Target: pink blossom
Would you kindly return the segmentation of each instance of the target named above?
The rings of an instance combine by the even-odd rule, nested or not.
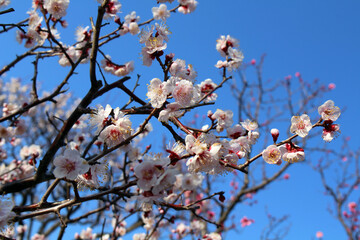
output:
[[[279,130],[274,128],[272,130],[271,128],[271,132],[270,130],[274,143],[276,142],[279,136]]]
[[[175,101],[179,103],[181,106],[185,107],[190,106],[192,99],[193,101],[194,91],[193,84],[189,81],[185,80],[181,80],[181,81],[177,83],[172,92],[172,96],[174,97]]]
[[[303,161],[305,158],[305,154],[303,149],[297,146],[292,143],[286,143],[285,145],[281,145],[279,148],[281,152],[283,160],[291,163]]]
[[[151,158],[153,157],[146,156],[143,162],[136,166],[134,170],[135,174],[138,179],[137,183],[138,187],[144,191],[148,191],[155,185],[157,181],[159,176],[163,173],[164,169],[163,169],[165,165],[169,164],[170,160],[168,158],[156,159]]]
[[[244,227],[249,226],[256,221],[252,220],[254,219],[250,219],[245,216],[240,220],[241,226],[242,227]]]
[[[340,130],[340,128],[339,124],[333,124],[331,120],[325,120],[324,123],[324,127],[322,135],[323,140],[327,142],[328,142],[332,141],[334,137],[335,137],[339,134]]]
[[[179,6],[178,11],[184,14],[187,14],[192,12],[195,11],[196,7],[198,3],[196,0],[178,0],[180,4],[180,8]]]
[[[350,202],[348,205],[348,207],[350,211],[350,212],[355,213],[356,212],[357,204],[354,202]]]
[[[55,167],[54,174],[56,178],[61,178],[65,177],[70,180],[75,180],[78,175],[86,173],[89,169],[90,166],[88,164],[85,159],[81,158],[79,152],[75,150],[67,149],[64,153],[63,155],[58,156],[54,159],[53,163]]]
[[[228,54],[228,50],[230,47],[233,48],[239,47],[239,42],[238,40],[234,38],[229,35],[226,36],[226,38],[223,34],[219,39],[215,40],[217,41],[216,47],[216,50],[224,57]]]
[[[111,106],[108,103],[105,108],[105,110],[100,104],[97,109],[98,110],[93,110],[93,112],[91,115],[90,121],[90,125],[97,127],[95,134],[97,134],[107,125],[108,125],[110,118],[109,120],[109,116],[112,110]]]
[[[333,83],[330,83],[328,86],[329,91],[330,90],[334,90],[336,87],[337,86]]]
[[[44,7],[48,12],[50,14],[56,19],[60,19],[60,18],[65,16],[66,15],[66,11],[68,7],[69,3],[69,0],[45,0],[44,3]]]
[[[191,64],[186,65],[185,61],[181,59],[175,59],[177,60],[173,61],[169,70],[172,76],[177,77],[183,79],[190,80],[188,81],[194,82],[195,79],[197,75],[196,71],[194,69]]]
[[[148,85],[148,91],[146,95],[150,100],[151,105],[155,108],[160,108],[166,100],[168,95],[170,94],[170,90],[171,90],[169,85],[167,82],[163,82],[159,79],[158,78],[154,78],[150,81],[150,85]]]
[[[118,0],[110,0],[107,5],[106,5],[104,18],[106,19],[108,18],[115,17],[117,13],[119,13],[122,6],[121,3],[118,2]],[[98,0],[98,2],[102,4],[103,2],[103,0]]]
[[[229,138],[236,139],[242,136],[246,135],[246,131],[245,130],[241,125],[237,124],[230,128],[227,128],[227,135]]]
[[[341,113],[340,107],[334,106],[334,102],[331,100],[327,100],[325,103],[318,108],[318,111],[320,115],[323,120],[327,120],[336,121],[340,115]]]
[[[277,164],[281,159],[281,152],[277,146],[275,145],[270,145],[262,152],[262,156],[265,161],[266,162],[270,164]]]
[[[2,8],[8,6],[10,4],[10,0],[0,0],[0,8]]]
[[[217,126],[216,128],[217,132],[220,132],[229,127],[233,124],[233,112],[230,110],[222,111],[224,110],[218,109],[216,111],[211,117],[212,120],[217,120]]]
[[[209,94],[206,98],[204,101],[207,102],[211,101],[215,101],[218,95],[216,93],[212,92],[217,86],[211,79],[206,79],[205,81],[201,82],[198,86],[200,90],[200,97],[204,97],[207,94]],[[208,93],[212,93],[210,94]]]
[[[162,4],[158,7],[153,7],[152,10],[153,16],[155,20],[160,20],[160,19],[165,22],[168,17],[169,19],[170,15],[170,11],[168,10],[166,5],[164,4]]]
[[[316,238],[323,238],[323,232],[321,231],[317,231],[316,234]]]
[[[181,108],[181,106],[178,102],[175,102],[167,104],[165,109],[160,112],[159,115],[158,120],[162,122],[168,122],[169,118],[174,117],[180,117],[184,111],[179,109]]]
[[[312,127],[309,116],[305,114],[300,115],[302,116],[293,116],[291,119],[291,125],[290,132],[298,134],[300,137],[304,137],[307,136]]]

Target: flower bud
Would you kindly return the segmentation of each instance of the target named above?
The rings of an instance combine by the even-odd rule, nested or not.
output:
[[[272,130],[270,131],[273,138],[274,143],[276,143],[277,140],[279,136],[279,130],[275,128],[272,128],[274,129],[270,129]]]

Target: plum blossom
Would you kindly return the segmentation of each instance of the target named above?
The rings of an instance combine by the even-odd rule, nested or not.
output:
[[[279,136],[279,130],[275,128],[271,129],[270,133],[271,133],[274,143],[276,143],[277,140]]]
[[[119,35],[123,35],[129,32],[130,32],[130,34],[134,35],[138,34],[140,30],[138,24],[139,20],[140,22],[140,17],[138,16],[136,16],[136,12],[132,10],[131,14],[126,15],[125,17],[125,21],[122,25],[122,27],[119,33],[121,34]]]
[[[54,172],[53,172],[56,178],[61,178],[65,177],[70,180],[75,180],[78,175],[86,173],[89,169],[90,166],[88,164],[85,159],[81,158],[80,154],[77,150],[66,149],[63,155],[58,156],[54,159],[53,163],[55,167]]]
[[[148,91],[146,95],[150,100],[151,105],[155,108],[160,108],[166,100],[168,95],[170,94],[170,87],[167,82],[163,82],[159,79],[158,78],[154,78],[150,81],[150,85],[148,85]]]
[[[167,6],[164,4],[162,4],[158,7],[153,7],[152,10],[153,16],[155,20],[160,20],[160,19],[165,22],[167,18],[171,17],[170,16],[170,12],[171,11],[167,10]]]
[[[226,36],[226,38],[223,34],[219,39],[216,40],[217,44],[216,45],[216,50],[224,57],[228,54],[228,50],[230,46],[231,47],[234,48],[239,47],[239,42],[238,40],[234,38],[229,35]]]
[[[112,110],[111,106],[108,103],[105,108],[105,109],[100,105],[99,105],[97,110],[94,110],[92,114],[91,113],[90,124],[91,125],[98,128],[95,133],[96,134],[97,134],[108,124],[109,120],[109,116]]]
[[[324,235],[322,231],[317,231],[316,234],[316,238],[320,238],[318,239],[323,238]]]
[[[66,11],[68,7],[69,3],[69,0],[44,0],[44,7],[48,12],[50,14],[56,19],[60,19],[60,18],[65,16],[66,15]]]
[[[15,213],[11,211],[15,205],[11,199],[8,199],[3,196],[1,196],[0,199],[0,229],[4,229],[10,219],[15,216]]]
[[[131,121],[128,118],[119,108],[117,108],[113,110],[114,116],[111,120],[108,127],[107,125],[104,130],[100,133],[99,138],[102,141],[106,143],[108,147],[111,147],[116,145],[120,143],[126,139],[131,136],[132,130],[131,125],[132,125]]]
[[[291,119],[291,125],[290,132],[298,134],[300,137],[304,137],[307,136],[312,127],[309,116],[305,114],[300,115],[302,116],[293,116]]]
[[[217,86],[211,79],[207,79],[204,81],[200,83],[202,84],[197,85],[200,91],[200,96],[201,98],[205,96],[206,94],[210,94],[205,98],[204,102],[214,101],[216,100],[218,95],[211,91],[214,91]]]
[[[222,240],[222,238],[220,234],[215,232],[209,234],[205,234],[202,238],[202,239],[207,240]]]
[[[167,48],[167,44],[162,36],[158,35],[160,36],[154,37],[152,37],[150,36],[145,43],[146,51],[149,54],[153,54],[156,52],[160,52],[166,49]]]
[[[245,216],[240,220],[241,226],[241,227],[245,227],[250,225],[255,222],[253,219],[250,219]]]
[[[338,124],[332,124],[334,123],[330,120],[325,120],[324,123],[324,128],[322,133],[322,137],[324,141],[328,142],[332,141],[334,137],[335,137],[339,134],[340,130],[340,125]]]
[[[80,56],[79,55],[79,50],[78,52],[74,46],[71,46],[67,48],[66,52],[68,56],[68,57],[64,54],[59,55],[60,58],[59,61],[58,61],[61,66],[71,66],[71,63],[68,58],[69,57],[73,63],[77,61],[78,60]]]
[[[102,65],[101,66],[105,71],[117,76],[125,76],[132,72],[134,69],[134,61],[132,61],[128,62],[123,65],[118,65],[114,63],[111,61],[111,57],[108,55],[106,55],[106,59],[105,57],[101,62]]]
[[[0,8],[2,8],[8,6],[10,4],[10,0],[0,0]]]
[[[356,202],[350,202],[348,205],[348,207],[350,211],[350,212],[355,213],[356,213],[356,210],[357,206]]]
[[[279,148],[281,152],[282,158],[285,161],[291,163],[303,161],[305,158],[305,154],[303,149],[297,146],[292,143],[287,143],[285,144],[280,146]]]
[[[190,64],[189,63],[187,68],[184,60],[180,59],[175,59],[177,60],[173,61],[169,70],[172,76],[188,80],[192,82],[194,82],[197,75],[196,71],[194,70],[192,65]]]
[[[97,239],[96,238],[96,233],[92,233],[92,228],[88,227],[87,229],[83,229],[80,234],[80,239],[93,240]]]
[[[45,38],[44,36],[39,34],[38,31],[35,30],[30,28],[27,33],[23,33],[22,31],[18,30],[16,34],[16,39],[19,44],[21,44],[24,39],[25,41],[25,45],[23,45],[27,48],[31,48],[34,47],[36,43],[40,45],[41,45],[44,43],[45,39],[47,36],[47,34]]]
[[[327,120],[336,121],[340,115],[341,113],[340,107],[334,106],[334,102],[331,100],[327,100],[325,103],[318,108],[318,111],[320,115],[323,120]]]
[[[262,156],[266,163],[267,162],[269,164],[278,164],[280,160],[280,164],[281,162],[281,152],[277,146],[275,145],[270,145],[262,152]]]
[[[137,183],[138,187],[144,191],[148,191],[157,183],[158,179],[160,176],[164,171],[164,167],[170,163],[170,160],[167,158],[154,158],[149,156],[145,156],[143,161],[138,165],[136,166],[134,170],[135,174],[138,179]]]
[[[160,111],[159,115],[158,120],[162,122],[168,122],[169,118],[176,117],[180,117],[184,111],[180,110],[181,106],[178,102],[175,102],[167,104],[165,109],[161,111]]]
[[[42,152],[41,146],[33,144],[29,146],[24,146],[20,151],[20,157],[23,159],[25,159],[29,157],[30,156],[32,158],[37,158],[41,156]]]
[[[29,29],[33,29],[34,30],[38,29],[41,25],[41,23],[43,19],[43,17],[40,17],[37,12],[37,11],[32,10],[34,11],[31,11],[27,12],[29,15],[29,19],[28,23],[29,25]]]
[[[169,39],[168,35],[172,34],[171,33],[171,32],[167,26],[163,23],[162,24],[156,23],[155,24],[156,35],[162,36],[165,41],[168,41]]]
[[[192,83],[186,80],[181,80],[181,81],[177,83],[172,92],[172,95],[177,103],[178,103],[183,107],[185,107],[190,106],[193,99],[194,93],[194,88]]]
[[[107,162],[102,162],[97,164],[90,166],[89,170],[85,173],[81,175],[79,175],[77,179],[78,185],[80,188],[84,186],[90,188],[90,189],[94,189],[98,188],[103,181],[107,181],[108,177],[108,172],[107,174],[108,166]]]
[[[228,50],[228,56],[229,58],[227,62],[227,69],[230,71],[234,71],[240,67],[243,61],[244,57],[243,53],[239,50],[231,47]]]
[[[121,3],[118,2],[118,0],[110,0],[106,6],[105,9],[105,13],[104,18],[106,19],[110,18],[115,17],[117,13],[119,13],[122,6]],[[98,0],[98,1],[101,5],[103,2],[103,0]]]
[[[246,135],[246,131],[245,130],[241,125],[237,124],[230,128],[227,128],[227,136],[232,139],[236,139],[242,136]]]
[[[196,7],[198,3],[196,0],[178,0],[178,1],[180,5],[180,8],[179,6],[178,11],[184,14],[187,14],[192,12],[195,11]]]
[[[204,177],[201,173],[188,173],[184,175],[182,174],[180,174],[176,176],[177,180],[177,187],[184,190],[193,190],[200,186],[202,184]]]
[[[222,111],[224,110],[218,109],[216,111],[211,117],[212,120],[217,120],[217,126],[216,128],[217,132],[220,132],[229,127],[233,124],[233,112],[230,110]]]
[[[221,148],[221,144],[217,143],[213,143],[209,148],[208,143],[210,144],[209,137],[207,134],[203,134],[196,138],[190,134],[185,137],[186,149],[190,154],[195,154],[195,156],[189,158],[186,164],[188,167],[188,171],[192,173],[196,173],[200,171],[205,172],[210,174],[214,174],[218,172],[219,168],[217,167],[221,167],[217,158],[218,152]]]

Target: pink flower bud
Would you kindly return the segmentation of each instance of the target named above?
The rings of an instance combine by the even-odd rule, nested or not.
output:
[[[254,59],[252,59],[250,63],[253,65],[255,65],[256,64],[256,60]]]
[[[277,140],[279,136],[279,130],[275,128],[272,128],[274,129],[270,129],[272,130],[270,131],[273,138],[274,143],[276,143]]]
[[[298,72],[296,72],[295,75],[296,77],[300,77],[302,75]]]
[[[286,174],[282,177],[286,180],[288,180],[290,178],[290,174],[286,173],[288,174]]]
[[[316,234],[316,238],[323,238],[323,233],[321,231],[317,231]]]
[[[331,83],[328,85],[328,89],[331,90],[335,89],[336,87],[337,86],[333,83]]]

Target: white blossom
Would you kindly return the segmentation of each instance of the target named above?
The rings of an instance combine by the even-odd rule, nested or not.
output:
[[[55,167],[54,174],[56,178],[61,178],[65,177],[70,180],[75,180],[78,175],[86,173],[89,169],[89,166],[85,159],[81,158],[80,154],[77,150],[66,149],[63,155],[58,156],[54,159],[53,163]]]
[[[298,134],[300,137],[304,137],[307,136],[312,127],[309,116],[305,114],[300,115],[302,116],[293,116],[291,119],[291,125],[290,132]]]

